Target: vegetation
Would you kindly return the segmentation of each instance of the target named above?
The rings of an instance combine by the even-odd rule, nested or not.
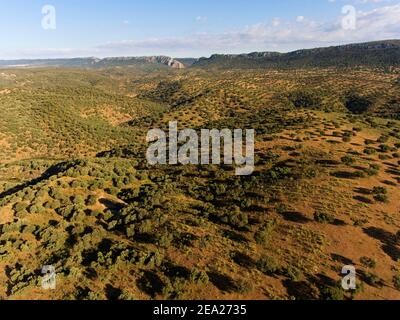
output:
[[[213,72],[196,67],[182,70],[163,68],[146,69],[143,65],[121,68],[91,69],[36,68],[32,69],[3,69],[0,75],[0,263],[0,299],[210,299],[291,299],[324,299],[331,300],[399,297],[398,264],[400,255],[398,203],[400,168],[398,156],[400,145],[400,109],[396,109],[399,94],[396,69],[387,73],[379,69],[353,68],[344,72],[338,69],[260,70],[220,70]],[[149,166],[145,160],[147,130],[154,128],[166,129],[170,120],[177,120],[181,128],[253,128],[256,132],[254,175],[241,177],[235,176],[234,165]],[[349,264],[357,267],[363,289],[354,293],[342,291],[340,269]],[[52,264],[56,269],[58,291],[40,290],[41,267]]]

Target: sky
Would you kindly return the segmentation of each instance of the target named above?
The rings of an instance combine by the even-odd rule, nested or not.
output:
[[[0,59],[47,58],[62,58],[95,56],[100,58],[114,56],[166,55],[173,57],[194,57],[209,56],[215,53],[243,53],[257,51],[273,51],[286,52],[299,49],[387,39],[400,39],[400,0],[203,0],[199,1],[187,0],[49,0],[0,0]]]

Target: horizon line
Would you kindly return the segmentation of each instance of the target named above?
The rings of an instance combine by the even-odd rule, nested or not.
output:
[[[250,54],[255,53],[264,53],[287,54],[305,50],[311,50],[328,48],[349,46],[353,45],[357,45],[377,43],[396,41],[400,41],[400,37],[399,39],[392,39],[376,40],[364,42],[355,42],[337,45],[323,46],[319,46],[311,48],[301,48],[285,52],[281,51],[257,51],[238,53],[213,53],[208,56],[202,56],[196,57],[192,56],[180,57],[175,57],[168,55],[163,54],[155,55],[134,55],[108,56],[101,58],[94,56],[79,56],[66,58],[66,57],[39,58],[0,58],[0,61],[31,61],[35,60],[38,61],[61,60],[87,59],[95,59],[102,60],[116,58],[137,58],[160,57],[166,57],[171,58],[175,60],[184,59],[196,59],[209,58],[215,55],[224,55],[237,56]]]

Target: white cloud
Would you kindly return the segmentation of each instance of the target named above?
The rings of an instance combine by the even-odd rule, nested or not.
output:
[[[156,38],[144,40],[115,42],[99,46],[99,50],[115,50],[134,51],[138,49],[147,49],[167,51],[193,51],[207,48],[210,52],[245,52],[249,50],[267,50],[271,49],[288,50],[318,46],[387,39],[400,38],[400,4],[373,9],[369,11],[358,11],[357,16],[357,26],[355,30],[343,30],[341,22],[342,16],[338,16],[335,21],[327,22],[321,22],[309,20],[302,16],[297,17],[296,24],[276,18],[269,23],[261,23],[246,27],[239,31],[235,31],[222,34],[195,34],[189,37]]]
[[[305,19],[305,17],[303,16],[297,16],[296,21],[296,22],[300,22],[299,23],[304,21]]]
[[[217,34],[205,33],[198,33],[183,37],[153,38],[112,42],[100,45],[96,47],[81,50],[65,49],[52,49],[38,50],[31,52],[36,55],[40,52],[49,56],[70,56],[95,55],[101,57],[123,55],[155,55],[161,54],[173,56],[189,56],[208,55],[214,53],[237,53],[253,51],[288,51],[297,49],[348,43],[400,38],[400,4],[381,7],[367,11],[357,11],[357,26],[355,30],[343,30],[341,21],[343,17],[339,13],[336,20],[328,22],[324,22],[309,20],[302,16],[297,17],[295,21],[287,21],[277,18],[268,23],[260,23],[244,27],[240,30]],[[26,56],[29,52],[19,53]],[[202,16],[195,20],[204,20]]]

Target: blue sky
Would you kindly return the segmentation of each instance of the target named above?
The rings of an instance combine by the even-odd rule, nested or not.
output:
[[[154,0],[150,1],[128,0],[0,0],[0,59],[21,58],[94,56],[151,55],[162,54],[178,57],[191,57],[207,56],[213,53],[237,53],[253,51],[288,51],[302,48],[400,37],[400,0],[209,0],[196,1],[190,0]],[[342,10],[345,5],[352,5],[356,11],[357,26],[351,30],[343,29],[342,21],[345,15]],[[42,20],[45,16],[42,12],[43,5],[52,5],[55,9],[56,29],[43,29]]]

